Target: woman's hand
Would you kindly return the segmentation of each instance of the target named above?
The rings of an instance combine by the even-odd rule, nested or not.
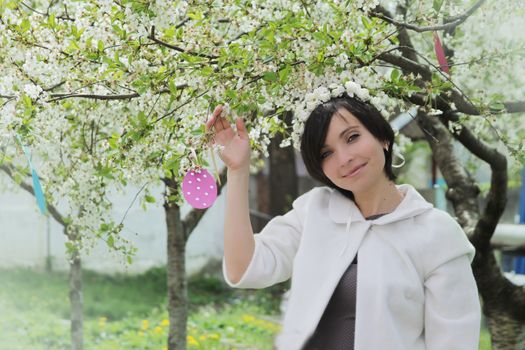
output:
[[[229,170],[249,170],[251,148],[250,147],[250,140],[242,118],[237,118],[236,122],[237,132],[232,129],[230,124],[221,114],[224,108],[223,106],[218,105],[206,123],[206,132],[211,131],[213,133],[212,138],[212,144],[216,143],[224,147],[219,153],[220,157]]]

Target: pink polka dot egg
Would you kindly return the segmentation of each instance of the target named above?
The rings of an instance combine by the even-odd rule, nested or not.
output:
[[[205,169],[196,169],[194,170],[190,170],[185,176],[183,180],[182,187],[183,195],[186,201],[194,208],[201,209],[209,208],[213,204],[217,197],[217,185],[212,175]]]

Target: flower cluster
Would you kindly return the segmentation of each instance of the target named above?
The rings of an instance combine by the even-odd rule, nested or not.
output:
[[[292,140],[295,148],[300,150],[300,140],[304,130],[304,124],[312,112],[320,105],[329,101],[330,99],[342,96],[345,92],[349,97],[356,97],[365,102],[369,102],[381,112],[384,117],[387,112],[379,99],[371,97],[369,90],[363,87],[359,84],[353,81],[347,81],[342,85],[333,83],[329,85],[329,87],[322,86],[318,87],[311,92],[306,94],[304,98],[296,103],[295,108],[295,118],[293,122]]]

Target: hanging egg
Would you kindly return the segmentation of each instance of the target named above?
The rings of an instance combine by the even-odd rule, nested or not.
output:
[[[199,209],[209,208],[215,201],[217,197],[217,185],[212,175],[205,169],[197,169],[191,170],[184,177],[182,185],[183,194],[186,201],[193,207]]]

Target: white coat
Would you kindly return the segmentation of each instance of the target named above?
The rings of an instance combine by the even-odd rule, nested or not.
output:
[[[291,278],[290,298],[284,316],[282,331],[276,339],[276,348],[284,350],[301,349],[315,330],[339,280],[358,252],[358,261],[356,301],[355,350],[478,350],[481,313],[477,289],[470,264],[476,252],[461,228],[448,213],[434,208],[411,185],[395,185],[406,195],[394,211],[375,220],[365,220],[355,203],[329,187],[317,187],[296,199],[292,210],[271,220],[261,232],[255,235],[255,250],[251,261],[239,282],[235,284],[228,280],[226,268],[223,260],[223,271],[226,282],[232,287],[247,288],[263,288]]]

